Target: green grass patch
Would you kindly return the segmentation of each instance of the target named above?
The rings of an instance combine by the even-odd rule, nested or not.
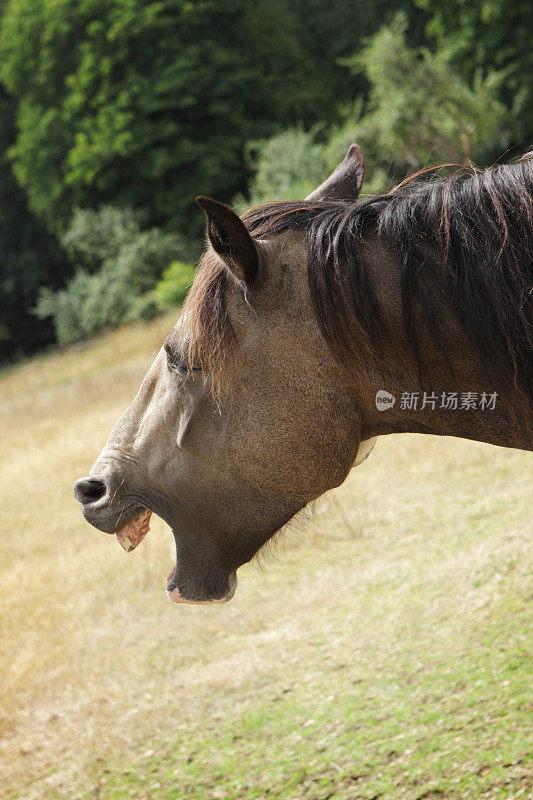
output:
[[[323,499],[316,524],[282,539],[281,551],[260,571],[248,566],[239,571],[239,591],[228,606],[177,607],[166,601],[163,582],[174,558],[171,532],[156,518],[149,536],[133,554],[126,556],[114,539],[89,528],[71,494],[74,479],[86,473],[116,420],[133,397],[148,364],[175,320],[171,314],[148,324],[133,324],[103,336],[86,346],[29,361],[0,375],[0,472],[0,527],[2,531],[0,686],[0,799],[5,800],[253,800],[257,798],[288,800],[437,800],[516,800],[533,796],[532,755],[531,454],[458,440],[406,435],[381,438],[369,460],[351,473],[344,485]]]
[[[93,776],[93,787],[82,800],[96,796],[110,800],[178,800],[219,800],[223,798],[279,798],[285,800],[352,800],[446,798],[514,798],[530,796],[533,758],[526,722],[531,709],[531,650],[528,635],[531,620],[525,593],[516,587],[489,600],[476,589],[480,582],[473,578],[471,607],[432,603],[432,594],[439,591],[431,581],[419,580],[403,598],[398,585],[368,585],[357,608],[340,605],[326,632],[310,620],[308,638],[300,658],[291,653],[286,666],[276,662],[272,679],[237,701],[214,696],[212,709],[187,724],[180,724],[178,708],[175,732],[137,752],[135,760],[117,769],[100,764]],[[354,652],[361,631],[359,617],[366,632],[376,633]],[[445,568],[444,583],[452,578]],[[380,614],[386,615],[380,631]],[[391,615],[399,620],[391,626]]]

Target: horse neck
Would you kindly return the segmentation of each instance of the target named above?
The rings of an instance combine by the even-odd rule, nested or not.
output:
[[[453,314],[446,312],[438,324],[442,348],[438,346],[419,318],[414,320],[420,331],[420,360],[415,358],[407,341],[400,298],[398,263],[375,239],[365,254],[365,265],[369,272],[381,308],[385,309],[389,329],[395,332],[393,341],[382,340],[380,363],[369,368],[363,396],[363,438],[392,433],[409,432],[453,436],[509,447],[533,450],[533,413],[531,405],[524,412],[524,404],[504,394],[491,383],[479,358]],[[376,394],[382,389],[394,397],[394,405],[384,410],[378,410]]]
[[[511,413],[500,407],[492,408],[493,393],[486,393],[488,405],[479,410],[479,402],[484,395],[483,391],[469,390],[468,401],[478,402],[478,411],[472,406],[461,408],[462,394],[458,393],[458,408],[452,411],[438,408],[443,395],[445,404],[452,395],[452,390],[441,390],[441,392],[428,392],[424,396],[424,390],[417,388],[396,393],[396,410],[378,413],[374,408],[368,407],[368,413],[363,424],[363,440],[391,433],[422,433],[463,438],[495,445],[533,451],[533,428],[531,419],[528,427]],[[413,394],[418,397],[419,408],[425,403],[432,402],[432,398],[436,395],[436,408],[429,413],[426,408],[415,412],[400,405],[407,398],[410,403]]]

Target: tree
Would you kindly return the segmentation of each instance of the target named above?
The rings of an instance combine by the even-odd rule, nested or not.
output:
[[[1,78],[18,100],[18,136],[10,151],[16,176],[27,192],[32,209],[44,219],[51,230],[62,233],[73,205],[96,207],[103,203],[148,210],[149,221],[198,234],[203,221],[193,208],[193,197],[200,192],[226,199],[245,184],[247,169],[242,152],[246,140],[271,134],[284,123],[308,122],[324,112],[335,91],[323,98],[320,85],[312,84],[312,66],[297,36],[297,18],[283,0],[227,0],[223,4],[215,0],[80,0],[9,0],[4,13],[0,41]]]
[[[355,98],[351,111],[341,125],[331,126],[326,135],[320,130],[305,132],[297,127],[251,146],[251,163],[255,170],[250,186],[250,200],[237,199],[238,208],[277,198],[304,198],[340,161],[353,141],[363,148],[368,169],[365,191],[371,193],[384,190],[389,182],[425,165],[439,164],[444,161],[465,162],[472,158],[481,163],[496,143],[505,144],[505,108],[497,98],[499,76],[477,74],[471,87],[455,70],[446,52],[432,53],[425,48],[409,47],[406,40],[407,18],[400,11],[390,24],[377,32],[355,56],[343,61],[358,78],[363,73],[369,87],[366,103],[360,96]]]
[[[28,209],[23,191],[17,184],[12,174],[6,151],[14,140],[14,100],[0,87],[0,363],[20,354],[32,352],[52,342],[54,337],[53,326],[47,321],[37,319],[30,311],[36,301],[38,287],[44,285],[55,287],[59,285],[69,267],[66,257],[60,246]]]
[[[353,82],[338,62],[400,7],[413,11],[411,0],[378,0],[371,4],[358,0],[348,4],[341,0],[179,0],[25,0],[7,0],[0,38],[0,75],[18,102],[18,135],[11,152],[15,174],[27,192],[31,207],[53,231],[63,234],[72,206],[97,207],[103,203],[148,210],[150,222],[198,235],[202,219],[193,209],[193,197],[200,192],[227,199],[245,186],[249,172],[243,153],[246,142],[278,133],[285,127],[298,124],[308,127],[320,120],[330,124],[338,120],[339,106],[353,94]],[[357,91],[366,89],[361,77]]]
[[[498,97],[509,109],[507,124],[512,126],[514,143],[521,139],[520,149],[532,144],[533,136],[533,18],[530,0],[415,0],[416,5],[431,14],[427,28],[429,36],[434,38],[439,49],[452,50],[454,65],[468,80],[472,80],[479,69],[485,72],[496,70],[503,74]]]
[[[351,141],[357,141],[363,148],[372,167],[379,170],[377,177],[381,183],[388,168],[393,165],[401,176],[424,165],[438,164],[444,161],[465,162],[472,159],[482,164],[496,147],[506,147],[510,133],[506,124],[506,109],[497,97],[501,76],[495,73],[484,75],[477,71],[470,86],[455,69],[449,51],[430,52],[427,48],[410,48],[406,41],[407,19],[400,11],[391,24],[381,29],[358,54],[345,62],[355,72],[364,71],[370,85],[367,104],[357,103],[354,112],[331,137],[326,155],[329,166],[334,165],[345,152]]]

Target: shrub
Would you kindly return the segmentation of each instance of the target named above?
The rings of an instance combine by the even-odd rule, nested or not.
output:
[[[250,167],[255,173],[250,185],[250,198],[237,197],[234,204],[241,214],[247,207],[271,200],[288,199],[301,199],[311,192],[324,178],[325,165],[323,147],[315,141],[316,131],[307,132],[300,128],[292,128],[268,139],[249,143],[247,150],[247,160]]]
[[[155,292],[162,304],[169,306],[175,306],[181,304],[184,300],[194,277],[194,269],[191,264],[181,261],[173,261],[164,271],[161,279],[157,284]]]
[[[146,231],[140,231],[138,215],[131,211],[106,207],[99,211],[77,210],[70,228],[65,237],[65,246],[83,262],[65,289],[54,292],[47,289],[41,290],[35,312],[39,318],[52,317],[58,343],[65,344],[76,341],[108,326],[115,326],[126,320],[152,317],[162,309],[163,304],[154,289],[164,270],[175,258],[185,252],[181,238],[174,234],[165,234],[156,228]]]
[[[88,269],[98,269],[106,259],[117,257],[122,247],[136,238],[141,233],[142,212],[110,206],[103,206],[99,210],[75,208],[69,228],[62,239],[62,243],[71,259],[81,263]]]
[[[472,159],[483,162],[497,142],[502,148],[506,143],[501,133],[506,111],[498,99],[498,88],[502,80],[502,73],[476,74],[471,85],[455,70],[452,51],[431,52],[424,48],[410,48],[407,43],[407,16],[399,11],[390,25],[379,30],[355,56],[343,62],[356,73],[364,72],[370,86],[368,101],[363,109],[359,104],[331,138],[326,155],[330,165],[343,155],[351,141],[359,142],[371,165],[385,171],[395,163],[401,176],[419,167],[448,161],[465,163]]]
[[[114,324],[120,320],[132,298],[128,283],[124,283],[117,276],[111,281],[101,272],[91,274],[86,270],[78,269],[66,288],[55,292],[42,288],[35,313],[41,318],[52,316],[55,328],[56,338],[59,344],[67,344],[81,339],[110,324]]]

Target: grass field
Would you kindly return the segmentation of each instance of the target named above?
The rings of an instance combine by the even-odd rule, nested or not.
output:
[[[373,455],[340,488],[323,499],[316,522],[305,532],[292,532],[266,569],[242,568],[237,595],[229,605],[209,607],[174,606],[165,599],[165,577],[174,560],[170,530],[158,519],[139,550],[126,555],[116,541],[85,524],[71,494],[74,478],[86,474],[121,411],[127,406],[172,319],[119,329],[85,348],[39,358],[0,374],[1,496],[0,797],[30,800],[219,800],[223,798],[282,798],[286,800],[421,800],[425,798],[532,798],[532,752],[532,455],[458,440],[406,435],[379,440]]]

